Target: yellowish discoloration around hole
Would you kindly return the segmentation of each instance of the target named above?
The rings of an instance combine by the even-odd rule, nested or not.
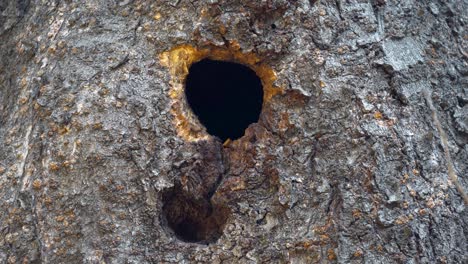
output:
[[[169,95],[172,100],[172,105],[171,110],[179,136],[188,141],[197,141],[207,139],[208,135],[204,128],[199,122],[197,118],[189,108],[185,98],[184,89],[185,79],[192,64],[206,58],[215,60],[230,61],[246,65],[256,72],[261,79],[264,91],[264,105],[270,101],[272,97],[285,91],[278,87],[274,86],[274,81],[277,79],[276,74],[272,69],[261,61],[255,53],[242,53],[238,44],[234,40],[228,48],[212,47],[202,48],[198,48],[188,45],[181,45],[160,54],[159,58],[161,64],[169,69],[171,76],[171,87]]]

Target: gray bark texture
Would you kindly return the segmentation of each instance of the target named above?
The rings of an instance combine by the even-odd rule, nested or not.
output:
[[[0,0],[0,263],[467,263],[468,225],[463,191],[468,185],[468,60],[467,1],[458,0],[257,0],[165,0]],[[242,63],[256,69],[264,84],[265,96],[259,122],[250,125],[241,139],[225,142],[207,134],[190,111],[180,90],[188,65],[204,57],[221,58]],[[191,49],[199,55],[187,55]]]

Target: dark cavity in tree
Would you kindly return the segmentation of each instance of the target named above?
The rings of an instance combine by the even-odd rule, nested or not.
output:
[[[219,138],[224,142],[227,138],[234,140],[243,136],[246,128],[251,124],[258,121],[262,109],[263,99],[263,87],[260,79],[253,70],[246,66],[237,63],[205,59],[195,63],[190,67],[186,82],[185,94],[189,105],[200,121],[206,128],[208,133]]]
[[[222,235],[223,229],[229,214],[227,207],[216,205],[212,205],[210,200],[204,198],[198,199],[187,193],[183,190],[181,186],[177,185],[163,194],[163,200],[164,204],[163,209],[164,222],[175,234],[178,239],[187,242],[206,244],[214,242]]]

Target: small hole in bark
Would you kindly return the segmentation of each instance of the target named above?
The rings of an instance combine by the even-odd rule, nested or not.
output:
[[[277,27],[275,24],[271,24],[271,28],[274,29],[278,28]]]
[[[208,133],[219,138],[224,142],[227,138],[234,140],[243,136],[246,128],[251,124],[258,121],[262,107],[263,101],[263,87],[260,79],[253,70],[246,66],[237,63],[205,59],[195,63],[190,67],[186,82],[185,94],[189,105],[200,121],[206,128]]]
[[[183,191],[180,186],[172,188],[163,195],[163,214],[167,225],[174,233],[177,238],[183,241],[188,242],[206,244],[216,242],[221,235],[229,213],[228,209],[222,206],[213,206],[208,199],[197,199]]]

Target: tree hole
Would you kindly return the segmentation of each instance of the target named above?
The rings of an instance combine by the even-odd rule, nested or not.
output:
[[[213,206],[208,199],[197,199],[183,191],[180,186],[172,188],[163,195],[163,214],[167,225],[174,233],[178,239],[187,242],[207,244],[214,242],[222,235],[223,229],[229,215],[229,211],[226,207],[220,206]]]
[[[263,99],[263,87],[260,79],[253,70],[246,66],[237,63],[205,59],[193,64],[190,68],[186,81],[185,94],[189,105],[200,121],[206,128],[208,133],[219,138],[223,141],[227,139],[235,140],[243,136],[246,128],[251,124],[258,121],[262,109]]]

